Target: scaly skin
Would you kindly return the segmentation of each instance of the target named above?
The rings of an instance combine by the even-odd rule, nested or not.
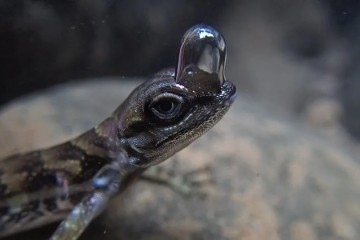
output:
[[[51,239],[77,239],[87,226],[106,206],[111,197],[121,192],[135,179],[148,168],[165,160],[195,140],[217,123],[229,108],[236,96],[235,86],[224,78],[226,51],[225,42],[221,35],[211,27],[198,25],[190,29],[184,36],[180,50],[177,71],[167,70],[158,74],[151,80],[144,83],[135,89],[123,103],[116,109],[112,115],[97,126],[72,140],[50,148],[12,156],[0,161],[0,237],[46,224],[60,219],[64,219]]]

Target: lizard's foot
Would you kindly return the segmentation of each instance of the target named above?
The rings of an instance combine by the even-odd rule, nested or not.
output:
[[[141,177],[144,180],[159,184],[165,185],[166,186],[186,197],[190,196],[194,196],[206,197],[206,187],[214,183],[214,179],[210,165],[206,165],[200,168],[195,169],[187,172],[179,172],[175,170],[177,165],[177,161],[175,160],[173,165],[171,168],[163,166],[156,166],[148,169]]]

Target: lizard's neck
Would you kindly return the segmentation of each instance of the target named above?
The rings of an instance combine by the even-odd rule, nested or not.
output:
[[[102,122],[94,128],[76,139],[72,142],[77,142],[77,144],[85,144],[86,146],[84,150],[90,155],[96,155],[102,158],[106,161],[111,162],[115,162],[120,165],[121,172],[119,176],[121,179],[118,191],[121,192],[141,174],[147,168],[140,168],[130,164],[128,158],[128,154],[125,149],[125,147],[119,132],[118,126],[114,117],[109,117]]]
[[[71,141],[72,144],[82,149],[88,155],[96,156],[104,158],[112,159],[116,157],[117,153],[125,151],[122,145],[121,139],[119,139],[117,126],[114,123],[114,117],[109,117],[99,124],[94,128],[88,131],[76,138]]]

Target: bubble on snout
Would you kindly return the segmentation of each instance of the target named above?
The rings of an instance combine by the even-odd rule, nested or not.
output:
[[[224,38],[218,31],[211,27],[206,25],[196,25],[188,30],[184,35],[182,41],[179,54],[175,78],[177,83],[181,84],[187,87],[195,87],[198,91],[217,92],[221,91],[221,87],[225,80],[225,75],[224,75],[226,60],[226,46]]]

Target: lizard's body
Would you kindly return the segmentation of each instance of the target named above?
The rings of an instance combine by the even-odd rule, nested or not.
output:
[[[94,128],[74,139],[48,149],[10,156],[0,162],[0,236],[4,236],[65,218],[51,239],[76,239],[86,227],[105,207],[109,199],[120,192],[149,167],[158,164],[185,147],[213,126],[226,112],[235,98],[235,86],[224,79],[224,68],[226,53],[225,42],[219,33],[207,26],[196,26],[185,34],[180,51],[177,72],[167,70],[157,75],[151,80],[137,87],[112,115]]]

